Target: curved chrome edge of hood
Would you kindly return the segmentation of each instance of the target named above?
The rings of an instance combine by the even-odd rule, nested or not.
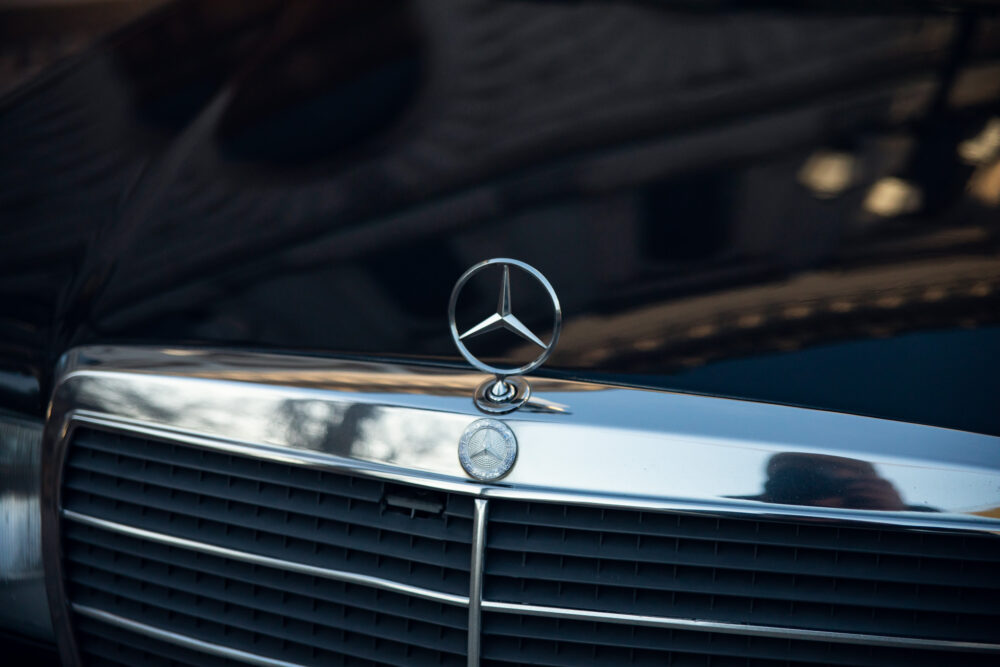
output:
[[[70,429],[80,425],[130,432],[313,466],[339,469],[485,497],[511,497],[624,507],[855,521],[927,528],[1000,531],[1000,438],[934,427],[780,405],[535,377],[531,404],[502,418],[516,435],[520,451],[511,472],[499,482],[483,483],[468,478],[456,453],[462,431],[481,416],[471,397],[484,377],[478,373],[410,365],[208,349],[129,347],[80,347],[63,356],[49,412],[47,443],[64,442]]]

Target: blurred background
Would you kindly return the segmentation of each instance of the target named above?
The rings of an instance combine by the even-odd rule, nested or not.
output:
[[[996,4],[899,2],[554,2],[538,0],[109,2],[0,0],[0,401],[12,410],[41,414],[58,357],[73,345],[108,343],[189,344],[459,363],[445,322],[448,297],[459,274],[479,260],[504,255],[532,263],[550,279],[562,300],[566,324],[546,374],[826,408],[1000,435],[1000,22]],[[517,316],[547,338],[547,302],[516,276],[512,293]],[[486,275],[462,298],[459,319],[477,322],[495,306],[498,277]],[[535,353],[500,333],[482,341],[482,354],[515,361]]]

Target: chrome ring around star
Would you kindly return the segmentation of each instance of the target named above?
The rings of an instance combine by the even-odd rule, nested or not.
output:
[[[510,428],[501,421],[493,419],[479,419],[468,426],[461,436],[458,450],[460,462],[463,468],[470,476],[483,481],[493,481],[501,478],[509,472],[515,461],[517,454],[517,440]]]

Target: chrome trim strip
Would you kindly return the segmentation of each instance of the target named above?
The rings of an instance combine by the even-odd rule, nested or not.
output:
[[[472,553],[470,577],[468,630],[468,667],[478,667],[480,658],[481,636],[481,613],[482,593],[485,553],[485,545],[488,511],[488,501],[481,498],[476,498],[474,512]]]
[[[465,597],[426,589],[376,577],[330,569],[264,556],[195,541],[134,527],[63,509],[60,514],[68,520],[135,538],[159,543],[168,546],[188,549],[207,554],[254,564],[347,583],[367,586],[397,593],[405,594],[437,602],[460,606],[469,606],[469,600]]]
[[[395,466],[336,456],[319,452],[234,440],[83,410],[71,410],[66,413],[64,431],[68,440],[74,428],[81,425],[119,433],[209,449],[282,463],[355,475],[498,500],[515,500],[586,505],[614,509],[645,510],[659,512],[691,512],[721,516],[733,516],[759,520],[840,521],[853,524],[905,528],[1000,533],[1000,521],[990,517],[942,515],[923,512],[881,512],[819,507],[804,508],[745,501],[713,502],[617,494],[606,494],[556,490],[539,487],[480,484],[473,480],[457,481],[448,476],[419,470],[404,470]]]
[[[64,437],[69,412],[114,416],[135,425],[242,445],[270,456],[308,459],[307,465],[351,464],[356,469],[442,489],[481,495],[525,493],[606,497],[618,505],[625,497],[688,505],[699,511],[830,518],[949,529],[1000,530],[1000,437],[818,410],[593,383],[535,378],[532,394],[546,406],[560,405],[559,410],[527,406],[503,418],[522,444],[518,462],[501,483],[477,486],[462,472],[454,446],[469,423],[480,417],[470,397],[483,379],[478,373],[417,366],[216,350],[133,347],[81,347],[64,356],[50,407],[55,437]],[[817,480],[816,490],[775,484],[775,474]],[[618,455],[607,455],[612,442]]]
[[[94,619],[135,633],[147,637],[204,653],[261,667],[304,667],[299,664],[275,659],[219,645],[161,629],[131,620],[109,612],[83,605],[73,603],[71,607],[74,613]]]
[[[942,640],[803,629],[730,623],[689,619],[649,616],[511,603],[483,600],[481,606],[483,611],[588,621],[593,621],[681,630],[700,631],[785,639],[792,639],[915,649],[1000,653],[1000,644],[947,640]]]
[[[518,488],[484,488],[480,495],[493,500],[516,500],[532,502],[580,505],[612,509],[699,514],[717,517],[733,517],[751,520],[769,520],[824,524],[839,523],[844,525],[955,532],[974,532],[1000,536],[1000,521],[993,517],[955,517],[922,512],[899,512],[841,509],[818,507],[809,508],[777,506],[764,503],[736,503],[688,501],[681,499],[559,491],[522,487]]]

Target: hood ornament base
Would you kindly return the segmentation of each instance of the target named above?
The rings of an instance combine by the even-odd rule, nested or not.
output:
[[[502,414],[512,412],[526,403],[531,398],[531,386],[523,377],[515,376],[501,379],[497,378],[488,379],[478,386],[475,392],[474,399],[476,405],[481,411],[491,414]],[[499,387],[503,393],[498,396],[494,391]]]

